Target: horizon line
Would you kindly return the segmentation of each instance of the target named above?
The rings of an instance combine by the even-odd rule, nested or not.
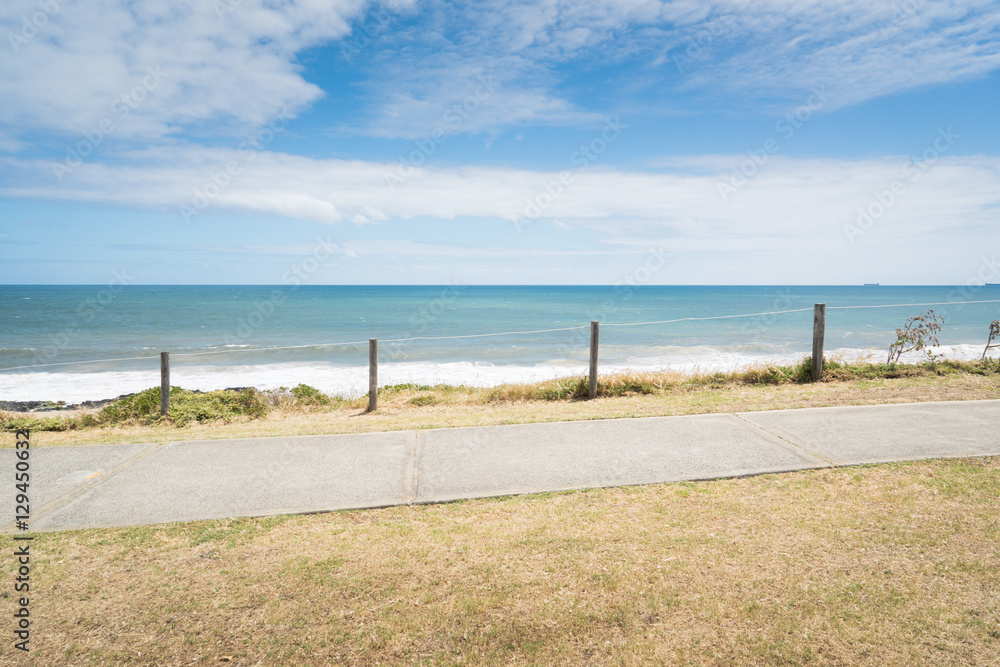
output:
[[[442,282],[443,283],[338,283],[316,284],[242,283],[135,283],[117,286],[121,288],[140,287],[265,287],[284,288],[353,287],[449,287],[527,287],[608,288],[622,287],[641,288],[674,287],[956,287],[979,288],[989,286],[1000,286],[1000,283],[987,283],[973,285],[942,283],[934,284],[876,283],[748,283],[744,284],[722,283],[676,284],[644,284],[640,285],[624,283],[602,284],[535,283],[529,284],[503,283],[471,283],[467,284]],[[0,283],[0,288],[9,287],[107,287],[109,283]]]

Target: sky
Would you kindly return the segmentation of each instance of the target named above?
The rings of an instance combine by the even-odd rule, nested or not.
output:
[[[1000,1],[725,0],[538,0],[515,2],[312,0],[3,0],[0,20],[0,284],[272,284],[620,284],[977,284],[1000,281]]]

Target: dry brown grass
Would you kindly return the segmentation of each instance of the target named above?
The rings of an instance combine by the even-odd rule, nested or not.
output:
[[[602,379],[602,383],[646,387],[656,384],[661,387],[652,393],[627,392],[590,401],[569,399],[545,400],[536,397],[554,383],[503,386],[492,390],[448,387],[396,389],[384,392],[376,414],[365,413],[366,399],[316,408],[281,406],[262,419],[197,424],[179,428],[171,425],[92,428],[60,432],[36,432],[32,440],[39,445],[91,444],[366,432],[447,427],[751,411],[813,407],[1000,398],[1000,373],[979,374],[965,373],[938,374],[905,368],[900,377],[875,379],[837,379],[835,371],[828,379],[816,384],[761,384],[729,378],[714,383],[690,384],[687,376],[663,374],[623,375]],[[12,440],[7,437],[1,446],[11,446]]]
[[[892,464],[708,482],[670,484],[303,516],[41,534],[35,544],[34,665],[268,665],[483,664],[487,665],[790,664],[996,664],[1000,649],[1000,524],[995,507],[1000,488],[1000,458]],[[9,580],[12,559],[2,560]]]

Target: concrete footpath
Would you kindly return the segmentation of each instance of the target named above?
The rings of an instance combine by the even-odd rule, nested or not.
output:
[[[31,529],[36,531],[137,525],[205,519],[364,508],[534,492],[728,477],[855,464],[942,457],[1000,455],[1000,400],[808,409],[768,412],[553,423],[360,434],[71,447],[32,447],[30,458]],[[13,532],[15,451],[9,448],[0,452],[0,475],[11,486],[0,511],[4,532]],[[35,434],[32,442],[44,441],[44,434]]]

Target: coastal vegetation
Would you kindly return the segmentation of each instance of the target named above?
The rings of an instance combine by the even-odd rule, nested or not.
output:
[[[888,365],[898,363],[902,354],[914,351],[923,351],[929,361],[933,361],[937,355],[929,348],[941,345],[936,335],[943,329],[944,319],[936,314],[932,308],[919,315],[908,318],[906,322],[902,328],[896,328],[897,340],[890,345],[887,360]]]
[[[51,444],[161,440],[195,437],[211,438],[371,431],[622,417],[649,416],[914,401],[1000,398],[1000,360],[989,358],[973,361],[929,360],[919,364],[849,363],[826,358],[822,382],[810,382],[811,358],[794,365],[759,365],[735,371],[703,373],[653,372],[620,373],[600,377],[597,401],[587,401],[587,378],[573,377],[528,384],[510,384],[487,388],[464,386],[403,384],[379,388],[380,408],[375,414],[366,414],[367,399],[329,396],[307,385],[269,390],[242,388],[200,392],[172,387],[170,414],[161,418],[159,411],[159,388],[151,388],[92,409],[48,412],[0,412],[0,429],[10,431],[21,428],[53,434],[45,439]]]
[[[1000,339],[1000,320],[994,320],[990,325],[987,342],[984,348],[982,359],[986,359],[990,349],[1000,347],[1000,343],[994,343],[994,340]]]

